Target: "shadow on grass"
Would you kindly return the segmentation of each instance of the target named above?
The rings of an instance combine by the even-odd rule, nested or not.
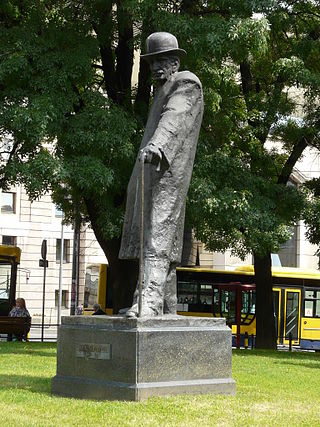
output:
[[[320,359],[319,362],[308,362],[310,363],[301,362],[301,358],[299,361],[295,362],[288,360],[285,361],[286,366],[287,365],[291,365],[308,368],[315,369],[316,369],[320,370]]]
[[[302,365],[304,363],[309,368],[311,364],[315,367],[320,368],[320,354],[318,353],[293,351],[293,352],[286,351],[272,350],[233,350],[232,354],[236,356],[255,357],[265,357],[276,360],[285,362],[294,361]]]
[[[56,357],[56,343],[38,343],[26,342],[28,343],[22,342],[0,342],[0,356],[6,354],[24,354],[45,357]]]
[[[15,375],[9,374],[11,375],[2,374],[0,377],[0,390],[8,390],[12,389],[17,390],[22,390],[29,391],[33,393],[39,393],[49,395],[51,395],[51,377],[41,377],[22,375]]]

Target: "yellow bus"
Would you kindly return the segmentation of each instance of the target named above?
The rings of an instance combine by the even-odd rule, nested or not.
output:
[[[14,246],[0,245],[0,316],[8,316],[9,312],[15,303],[16,290],[17,270],[21,255],[21,249]]]
[[[220,270],[197,267],[177,267],[177,314],[189,316],[224,317],[233,334],[233,346],[239,347],[244,345],[245,337],[248,333],[248,345],[254,345],[256,330],[256,289],[253,266],[243,266],[230,270]],[[301,348],[320,351],[320,272],[313,270],[305,270],[297,268],[272,267],[274,318],[278,345],[288,345],[290,336],[292,337],[292,344]],[[91,304],[83,307],[91,314],[90,306],[95,302],[101,303],[102,308],[112,315],[112,302],[111,289],[107,288],[106,271],[106,265],[100,265],[99,279],[96,283],[95,297],[91,299]]]
[[[256,286],[254,282],[254,273],[253,266],[243,266],[231,271],[200,268],[177,268],[177,283],[178,313],[184,315],[225,317],[228,325],[232,328],[233,336],[233,345],[238,347],[244,344],[245,333],[247,333],[250,339],[255,336],[256,329],[255,310],[255,296]],[[288,345],[291,334],[293,344],[303,349],[320,350],[320,273],[317,271],[294,268],[277,267],[272,269],[273,289],[274,317],[278,345]]]

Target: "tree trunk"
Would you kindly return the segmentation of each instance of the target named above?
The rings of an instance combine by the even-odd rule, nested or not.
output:
[[[113,310],[116,315],[121,308],[131,307],[133,299],[133,295],[137,282],[139,269],[137,260],[121,260],[118,258],[121,240],[117,238],[106,240],[99,226],[97,213],[99,210],[98,201],[94,199],[85,199],[87,210],[95,236],[106,256],[108,261],[107,280],[107,287],[111,287],[112,291]]]
[[[100,244],[108,259],[107,282],[107,286],[111,286],[112,292],[113,309],[115,314],[117,314],[121,308],[131,307],[133,299],[133,295],[138,279],[138,261],[134,260],[120,260],[118,257],[120,246],[120,239],[112,239],[112,240],[100,242]]]
[[[272,281],[271,262],[271,254],[269,253],[262,257],[254,253],[254,265],[256,289],[256,348],[271,349],[276,349],[276,337],[274,316],[273,303]]]

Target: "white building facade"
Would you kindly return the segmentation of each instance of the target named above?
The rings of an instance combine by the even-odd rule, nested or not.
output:
[[[43,305],[44,268],[38,265],[41,258],[41,247],[43,240],[47,240],[47,254],[48,266],[46,270],[44,311],[46,324],[56,324],[58,313],[58,300],[60,265],[61,235],[61,211],[57,210],[49,194],[31,203],[23,187],[16,187],[7,192],[0,192],[1,209],[0,214],[0,243],[17,245],[22,251],[21,260],[18,271],[16,296],[24,298],[34,323],[41,322]],[[80,234],[79,267],[79,304],[83,303],[86,271],[89,266],[108,262],[96,240],[93,231],[88,227],[82,227]],[[70,315],[72,272],[73,246],[74,232],[71,226],[63,226],[63,239],[64,243],[61,288],[62,286],[62,306],[61,315]]]

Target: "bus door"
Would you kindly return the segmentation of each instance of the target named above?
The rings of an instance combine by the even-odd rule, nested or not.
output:
[[[280,301],[279,300],[280,310],[280,314],[278,324],[278,343],[288,345],[289,343],[290,333],[292,337],[292,343],[296,345],[300,345],[300,321],[301,299],[301,289],[293,289],[287,288],[285,289],[281,289],[281,293],[279,293]]]
[[[222,285],[220,288],[220,312],[222,317],[226,318],[226,324],[232,328],[232,325],[237,323],[237,290],[235,286],[230,286]]]
[[[17,268],[20,261],[21,251],[18,247],[4,245],[0,245],[0,316],[7,316],[9,312],[13,306],[15,302],[16,290]]]
[[[218,283],[214,284],[213,293],[214,293],[213,316],[216,317],[224,317],[226,320],[226,324],[232,329],[233,339],[233,343],[238,349],[244,340],[245,331],[252,336],[255,325],[255,285],[249,284],[244,284],[240,282],[231,282],[226,284]]]
[[[273,304],[274,314],[275,326],[277,341],[278,345],[280,342],[280,329],[281,309],[281,289],[279,288],[273,288]]]
[[[292,335],[293,344],[300,345],[300,316],[301,294],[301,289],[285,289],[285,296],[284,319],[284,333],[283,340],[284,344],[289,344],[289,339],[291,333]]]
[[[14,303],[14,294],[12,297],[12,290],[16,290],[11,286],[12,280],[12,264],[10,261],[0,260],[0,316],[7,316],[12,307]]]
[[[226,324],[232,329],[232,333],[235,337],[235,344],[237,348],[240,348],[240,334],[241,312],[241,298],[240,289],[238,289],[238,283],[230,283],[226,284],[221,284],[217,285],[219,290],[218,297],[218,309],[215,313],[216,307],[215,303],[213,307],[215,317],[217,316],[217,312],[226,319]],[[214,295],[216,298],[216,288],[214,288]]]

